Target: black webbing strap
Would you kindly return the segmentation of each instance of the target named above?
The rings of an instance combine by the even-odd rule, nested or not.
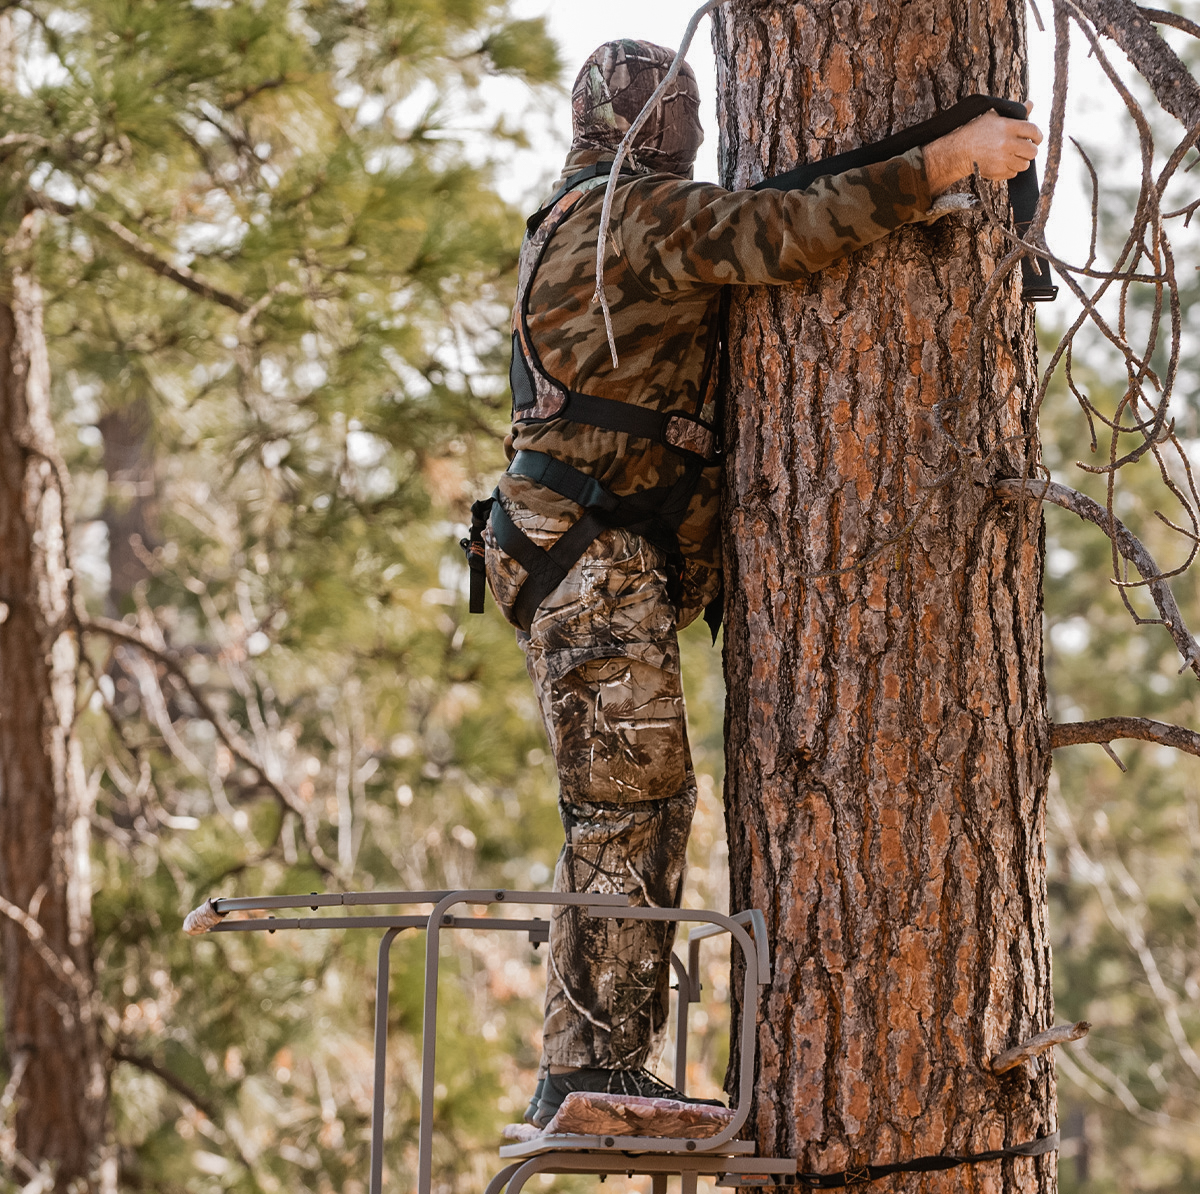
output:
[[[526,220],[527,231],[532,233],[539,227],[550,210],[565,195],[583,183],[597,177],[610,175],[613,160],[602,160],[570,176],[546,202]],[[631,168],[622,167],[618,177],[637,176],[639,172]]]
[[[588,509],[599,509],[611,513],[617,511],[622,501],[593,477],[545,453],[523,449],[516,453],[507,470],[509,475],[523,477],[548,488],[578,505]]]
[[[647,530],[642,524],[656,520],[664,525],[676,525],[684,516],[704,462],[693,454],[674,485],[641,490],[629,495],[617,496],[590,475],[547,454],[530,450],[521,450],[516,453],[507,470],[508,475],[530,479],[592,512],[597,512],[602,526]]]
[[[991,109],[1009,119],[1027,120],[1027,113],[1023,103],[998,97],[978,95],[966,98],[928,120],[909,127],[880,141],[861,146],[853,150],[799,166],[790,171],[758,183],[753,189],[771,189],[790,190],[805,189],[818,179],[882,162],[939,139]],[[1031,161],[1027,168],[1009,180],[1008,189],[1017,235],[1023,238],[1035,214],[1040,192],[1035,164]],[[1053,284],[1048,263],[1044,259],[1027,256],[1022,259],[1022,297],[1027,301],[1054,301],[1058,288]]]
[[[563,413],[563,418],[608,430],[624,433],[662,443],[669,416],[665,413],[635,406],[631,403],[570,391],[567,405]]]
[[[833,1189],[863,1185],[898,1173],[919,1173],[941,1171],[964,1165],[1023,1157],[1037,1157],[1057,1149],[1060,1143],[1060,1133],[1056,1131],[1033,1141],[1005,1148],[974,1154],[928,1156],[891,1164],[852,1167],[838,1173],[822,1174],[803,1172],[779,1178],[778,1184],[815,1189]],[[752,1172],[752,1160],[746,1159],[745,1172]]]
[[[548,550],[539,547],[515,525],[500,501],[495,499],[491,512],[492,533],[498,546],[525,569],[527,576],[514,603],[513,616],[522,629],[528,631],[537,609],[549,594],[559,585],[582,554],[605,527],[591,512],[587,513],[567,531]]]

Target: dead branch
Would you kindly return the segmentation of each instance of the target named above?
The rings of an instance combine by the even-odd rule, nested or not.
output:
[[[1162,572],[1146,548],[1119,519],[1094,500],[1071,488],[1056,482],[1017,478],[999,480],[993,484],[993,489],[1003,500],[1049,501],[1096,525],[1112,540],[1120,554],[1137,569],[1158,610],[1162,623],[1169,631],[1184,661],[1184,668],[1190,668],[1200,678],[1200,645],[1187,628],[1172,591]]]
[[[193,1105],[214,1123],[222,1121],[218,1105],[199,1093],[191,1085],[151,1058],[135,1052],[122,1043],[117,1043],[112,1052],[113,1061],[131,1065],[155,1076],[176,1093]]]
[[[1200,123],[1200,86],[1168,43],[1164,41],[1151,22],[1162,18],[1158,13],[1151,17],[1130,0],[1075,0],[1077,6],[1088,18],[1099,32],[1117,43],[1135,68],[1145,79],[1161,106],[1189,129]]]
[[[1086,1021],[1080,1021],[1073,1024],[1056,1026],[1035,1035],[1020,1045],[1007,1050],[994,1059],[991,1066],[993,1073],[1000,1074],[1009,1071],[1056,1046],[1078,1040],[1087,1035],[1092,1025]]]
[[[150,1057],[135,1052],[119,1042],[114,1048],[112,1055],[114,1061],[130,1065],[153,1075],[169,1088],[197,1109],[215,1126],[223,1124],[224,1120],[218,1104],[202,1095],[192,1086],[173,1072]],[[250,1173],[255,1172],[252,1163],[229,1131],[222,1128],[218,1130],[223,1142],[229,1146],[240,1164]]]
[[[1058,723],[1051,725],[1051,749],[1080,744],[1095,744],[1104,745],[1118,739],[1135,739],[1171,747],[1200,757],[1200,733],[1180,726],[1137,717],[1111,717],[1084,722]]]
[[[1163,24],[1177,28],[1195,37],[1200,38],[1200,25],[1179,14],[1170,11],[1139,6],[1139,11],[1150,20],[1158,24]]]
[[[165,260],[152,245],[127,228],[119,221],[102,213],[74,206],[54,199],[42,193],[31,193],[31,200],[38,207],[67,218],[82,218],[97,225],[120,243],[136,259],[160,276],[173,281],[195,294],[226,307],[242,315],[251,307],[247,300],[222,290],[203,276],[185,266],[176,266]]]

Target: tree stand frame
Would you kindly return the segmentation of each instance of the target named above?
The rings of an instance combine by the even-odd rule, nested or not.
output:
[[[548,919],[462,916],[453,910],[463,905],[486,906],[505,902],[535,907],[580,906],[592,917],[686,922],[697,925],[687,936],[687,964],[674,952],[670,959],[678,981],[675,1087],[683,1091],[686,1076],[688,1008],[700,998],[699,952],[704,939],[728,933],[738,945],[745,965],[737,1101],[733,1120],[718,1134],[701,1140],[682,1137],[555,1135],[502,1146],[499,1155],[508,1162],[490,1182],[484,1194],[518,1194],[534,1173],[650,1174],[653,1178],[653,1194],[665,1194],[668,1175],[680,1175],[682,1194],[695,1194],[698,1175],[714,1176],[720,1186],[747,1187],[778,1184],[777,1177],[796,1173],[796,1159],[755,1157],[756,1143],[736,1138],[748,1115],[753,1091],[756,1049],[757,988],[771,981],[765,919],[757,908],[731,916],[711,910],[630,907],[626,895],[612,894],[511,891],[493,889],[359,892],[298,896],[211,898],[185,918],[184,930],[192,936],[210,932],[269,932],[315,929],[383,929],[377,959],[369,1194],[382,1194],[390,953],[394,939],[407,928],[426,931],[417,1194],[431,1194],[437,1013],[441,932],[446,929],[524,932],[535,946],[549,940]],[[427,914],[267,917],[226,921],[229,913],[341,907],[409,907],[434,905]]]

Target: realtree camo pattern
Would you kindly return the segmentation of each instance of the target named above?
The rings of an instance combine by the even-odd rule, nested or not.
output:
[[[674,610],[667,597],[663,553],[632,532],[612,528],[601,534],[538,612],[528,634],[519,633],[558,771],[565,842],[556,870],[555,891],[626,893],[635,905],[678,907],[696,791],[687,738]],[[641,1068],[654,1051],[667,1017],[668,962],[675,926],[665,923],[591,918],[573,909],[560,909],[552,917],[543,1065]],[[490,583],[498,596],[511,602],[524,574],[489,542],[487,556]],[[565,529],[566,521],[513,510],[518,525],[535,543],[545,546]]]
[[[582,196],[549,242],[528,291],[527,324],[531,344],[546,375],[576,391],[712,420],[716,414],[711,395],[700,392],[715,337],[721,286],[793,283],[901,226],[925,217],[931,201],[920,148],[888,162],[820,180],[803,192],[733,191],[660,174],[623,179],[616,188],[605,278],[620,362],[614,370],[599,309],[593,304],[595,248],[603,196],[599,188]],[[685,459],[662,444],[554,418],[513,421],[514,448],[545,452],[588,473],[620,496],[677,481]],[[678,535],[687,570],[679,625],[685,625],[701,611],[718,588],[719,542],[717,531],[719,468],[705,470]],[[499,486],[507,505],[547,515],[580,515],[576,506],[534,482],[505,474]],[[576,151],[568,157],[563,179],[602,158],[598,151]]]
[[[572,93],[573,150],[600,150],[612,156],[674,60],[675,52],[647,41],[621,40],[603,44],[587,59],[576,78]],[[686,62],[639,129],[635,145],[628,155],[634,167],[689,177],[704,134],[699,120],[699,93],[694,74]]]
[[[702,391],[711,363],[722,286],[791,283],[924,214],[931,203],[920,149],[886,163],[819,182],[804,192],[732,192],[663,175],[633,178],[618,185],[606,281],[621,364],[613,369],[600,316],[591,303],[594,254],[602,196],[597,188],[582,196],[552,237],[535,276],[526,275],[529,343],[547,376],[573,390],[713,421],[713,394]],[[519,632],[558,768],[565,843],[556,873],[555,890],[628,893],[636,903],[675,908],[682,890],[686,846],[696,795],[686,735],[675,628],[699,614],[720,583],[716,524],[719,469],[706,468],[679,534],[687,568],[682,609],[668,600],[663,554],[637,534],[612,528],[596,539],[536,614],[528,635]],[[559,910],[552,923],[543,1065],[636,1068],[646,1062],[665,1022],[672,925],[584,917],[574,910]],[[665,446],[553,417],[513,422],[514,448],[546,452],[592,475],[618,495],[675,483],[684,460]],[[544,548],[579,518],[579,508],[533,482],[505,474],[500,497],[517,526]],[[488,580],[501,608],[508,612],[524,579],[524,569],[497,548],[489,530],[485,534]],[[564,178],[601,158],[599,150],[573,152]]]

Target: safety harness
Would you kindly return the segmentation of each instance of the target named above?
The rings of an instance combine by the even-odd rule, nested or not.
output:
[[[508,475],[529,479],[580,506],[584,513],[548,548],[541,548],[518,528],[500,501],[499,490],[472,505],[470,536],[461,540],[470,570],[470,612],[483,613],[486,587],[484,530],[489,524],[497,546],[520,564],[527,574],[513,605],[512,618],[527,632],[537,609],[606,527],[632,528],[666,553],[670,595],[674,600],[683,565],[676,533],[705,467],[716,464],[720,453],[720,408],[711,424],[699,416],[712,397],[728,309],[729,287],[722,292],[716,336],[711,337],[698,408],[693,413],[655,411],[625,402],[574,391],[545,372],[528,328],[528,296],[550,239],[583,196],[606,182],[613,163],[603,161],[571,176],[528,221],[514,316],[510,376],[514,421],[559,419],[627,434],[633,439],[666,446],[682,458],[683,468],[675,483],[619,496],[585,472],[544,452],[518,450],[507,469]],[[973,96],[884,140],[802,166],[758,184],[754,189],[804,190],[819,178],[882,162],[944,136],[991,109],[1012,120],[1027,117],[1023,104],[991,96]],[[1040,195],[1033,162],[1008,183],[1017,234],[1023,236],[1034,216]],[[1022,261],[1024,301],[1053,301],[1057,293],[1046,261],[1025,256]],[[705,616],[715,633],[720,613],[715,609]]]
[[[672,482],[620,496],[583,471],[542,451],[518,450],[507,468],[507,475],[529,479],[583,508],[583,514],[548,550],[540,547],[515,525],[499,498],[499,490],[473,505],[470,537],[461,541],[471,570],[470,611],[483,613],[486,584],[482,533],[489,520],[495,543],[522,566],[527,575],[514,602],[512,618],[527,631],[538,607],[561,582],[590,545],[607,527],[623,527],[636,531],[667,554],[668,594],[676,600],[684,566],[677,535],[704,468],[718,463],[720,415],[711,422],[700,417],[706,403],[716,391],[714,371],[719,356],[715,334],[711,339],[695,411],[659,411],[570,389],[545,372],[528,328],[528,295],[551,237],[583,196],[606,182],[613,163],[603,161],[571,176],[528,221],[514,318],[510,375],[514,421],[555,419],[592,426],[663,446],[680,459],[679,476]],[[715,329],[724,329],[727,304],[723,294]]]

